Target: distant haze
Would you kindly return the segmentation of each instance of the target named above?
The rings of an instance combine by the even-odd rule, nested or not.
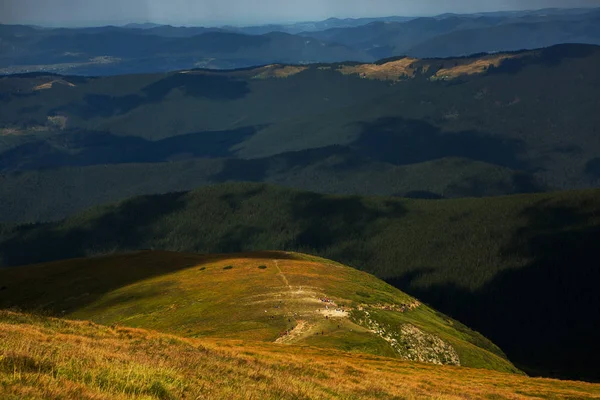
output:
[[[406,16],[417,16],[436,15],[450,12],[455,13],[465,13],[550,8],[600,7],[600,0],[399,0],[195,0],[103,0],[99,1],[85,0],[0,0],[0,23],[9,24],[35,24],[49,26],[80,26],[118,24],[133,22],[151,22],[178,25],[196,25],[211,26],[228,24],[241,25],[323,20],[331,17],[346,18],[385,16],[397,15]]]

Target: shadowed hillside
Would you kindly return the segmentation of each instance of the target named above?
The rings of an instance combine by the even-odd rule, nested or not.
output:
[[[600,351],[592,339],[598,322],[598,301],[593,285],[597,278],[599,207],[597,190],[481,199],[445,200],[441,201],[327,196],[259,185],[232,184],[201,189],[194,192],[137,198],[115,205],[94,209],[59,223],[3,227],[0,256],[6,266],[146,248],[212,253],[275,249],[300,251],[323,256],[370,272],[479,331],[497,343],[520,368],[535,374],[597,379],[595,360]]]
[[[374,161],[342,146],[287,153],[259,159],[206,159],[150,163],[132,163],[112,165],[100,165],[8,173],[0,179],[0,190],[3,194],[3,200],[0,204],[0,222],[29,222],[58,220],[98,204],[118,201],[125,197],[190,190],[203,185],[225,182],[265,182],[326,193],[349,194],[361,193],[418,198],[433,198],[501,195],[507,193],[523,193],[543,190],[529,174],[513,171],[507,168],[458,158],[446,158],[414,165],[396,165]],[[92,163],[99,158],[56,155],[49,163],[69,157],[73,163]],[[114,159],[130,152],[132,148],[124,147],[102,152],[105,159]],[[154,154],[160,157],[170,151],[168,147],[157,147]],[[29,161],[26,156],[14,160],[22,165]]]
[[[505,51],[537,48],[550,46],[560,43],[576,43],[599,44],[600,36],[600,12],[596,11],[582,20],[575,19],[559,21],[537,21],[533,23],[525,19],[514,23],[481,27],[474,24],[471,29],[458,30],[440,35],[428,40],[424,40],[404,53],[417,57],[445,57],[495,51]]]
[[[192,189],[205,184],[232,181],[261,181],[327,193],[367,195],[371,194],[429,198],[472,197],[596,187],[600,183],[596,165],[600,147],[598,103],[600,52],[595,45],[562,45],[546,49],[448,59],[391,58],[374,64],[273,65],[230,71],[191,70],[174,73],[92,78],[38,74],[0,77],[0,186],[7,199],[0,207],[0,221],[20,222],[56,220],[88,207],[137,195]],[[163,177],[190,167],[189,171],[171,181]],[[92,180],[100,182],[97,188],[86,190]]]

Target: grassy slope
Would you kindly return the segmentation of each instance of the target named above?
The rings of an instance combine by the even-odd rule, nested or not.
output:
[[[90,323],[37,317],[0,311],[0,393],[5,399],[173,399],[177,398],[284,399],[330,398],[335,399],[381,399],[398,398],[450,400],[468,397],[501,399],[530,398],[567,399],[600,398],[599,385],[531,378],[489,371],[403,362],[386,358],[345,353],[341,351],[228,340],[185,339],[143,330],[120,327],[107,327]]]
[[[403,344],[395,351],[380,335],[370,332],[364,316],[370,312],[372,321],[386,324],[387,331],[408,343],[420,334],[406,336],[398,333],[404,324],[410,324],[450,345],[458,355],[461,365],[518,373],[498,348],[482,336],[423,305],[406,312],[379,309],[383,304],[395,307],[413,304],[414,299],[368,274],[329,261],[294,253],[255,253],[225,256],[203,256],[157,252],[143,252],[129,255],[76,260],[1,271],[2,283],[8,287],[0,295],[0,307],[17,306],[24,309],[41,310],[66,317],[88,320],[108,325],[118,323],[134,327],[148,328],[189,337],[214,337],[250,340],[275,341],[288,329],[295,334],[283,338],[286,343],[302,344],[418,360],[443,360],[445,349],[432,352],[430,344]],[[327,297],[351,310],[349,316],[332,316],[327,318],[317,310],[325,311],[325,305],[317,299]],[[27,286],[26,294],[18,289]]]
[[[432,201],[326,196],[255,184],[228,184],[200,189],[191,193],[144,197],[90,211],[60,223],[36,226],[3,227],[0,256],[6,266],[144,248],[213,253],[278,249],[317,254],[366,270],[480,331],[500,345],[514,361],[527,372],[597,379],[596,358],[600,351],[594,340],[598,318],[594,284],[597,280],[598,247],[596,242],[600,229],[600,207],[598,190],[566,192],[493,198]]]

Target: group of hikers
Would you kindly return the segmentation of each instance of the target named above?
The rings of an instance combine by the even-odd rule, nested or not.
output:
[[[330,310],[329,304],[333,305],[331,306],[336,306],[335,311],[338,312],[344,312],[344,308],[342,307],[337,307],[335,303],[330,299],[326,298],[320,298],[319,300],[322,302],[327,303],[329,303],[325,305],[325,310]],[[326,318],[328,319],[327,315]],[[319,310],[320,312],[320,309]]]
[[[344,307],[338,307],[333,300],[328,298],[324,297],[319,299],[320,302],[325,303],[325,310],[330,310],[330,305],[331,305],[332,310],[334,306],[336,312],[344,312]],[[283,337],[291,335],[293,329],[288,329],[279,333],[279,337]],[[274,308],[279,309],[283,305],[283,301],[278,302],[280,303],[274,306]],[[325,333],[323,329],[321,332],[316,332],[315,335],[324,335]],[[298,317],[298,312],[294,312],[294,318]],[[325,314],[325,319],[329,320],[329,315]],[[288,322],[290,323],[292,322],[292,318],[288,318]],[[342,327],[338,323],[338,328]],[[274,316],[271,316],[271,319],[274,319]],[[321,308],[317,311],[321,312]],[[267,312],[265,309],[265,313]]]

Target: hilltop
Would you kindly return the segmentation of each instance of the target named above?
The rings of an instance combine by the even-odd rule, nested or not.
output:
[[[499,349],[485,338],[370,275],[330,261],[295,253],[257,253],[203,256],[160,252],[143,252],[129,255],[74,260],[7,270],[0,272],[5,289],[0,294],[0,307],[42,311],[72,319],[90,320],[105,325],[119,324],[139,328],[147,328],[189,337],[214,337],[341,349],[346,351],[372,354],[443,365],[469,366],[518,373]],[[22,286],[28,288],[26,295],[20,290]]]
[[[0,336],[4,338],[0,343],[0,396],[7,398],[44,397],[58,398],[129,399],[147,398],[158,399],[218,398],[241,399],[355,398],[368,399],[395,398],[444,399],[492,397],[498,399],[530,398],[600,398],[599,385],[532,378],[486,370],[431,365],[328,349],[219,339],[191,339],[120,326],[108,327],[84,321],[71,321],[0,311]]]
[[[189,70],[172,73],[92,78],[35,74],[0,77],[0,187],[5,199],[0,205],[0,221],[29,222],[56,220],[95,205],[132,196],[193,189],[201,185],[232,181],[267,182],[326,193],[438,198],[474,197],[596,187],[600,180],[597,99],[600,62],[600,47],[583,45],[563,45],[546,49],[448,59],[393,58],[370,64],[348,63],[305,65],[273,65],[229,71]]]
[[[319,255],[371,273],[487,336],[501,347],[516,365],[528,373],[575,378],[598,379],[596,361],[600,350],[594,338],[598,321],[596,289],[598,249],[596,239],[600,231],[600,207],[598,190],[565,192],[480,199],[433,200],[408,200],[380,197],[329,196],[255,184],[227,184],[202,188],[192,192],[142,197],[94,209],[57,223],[0,227],[0,257],[4,265],[18,265],[117,252],[151,249],[205,253],[220,253],[276,249]],[[1,274],[19,274],[8,269]]]

